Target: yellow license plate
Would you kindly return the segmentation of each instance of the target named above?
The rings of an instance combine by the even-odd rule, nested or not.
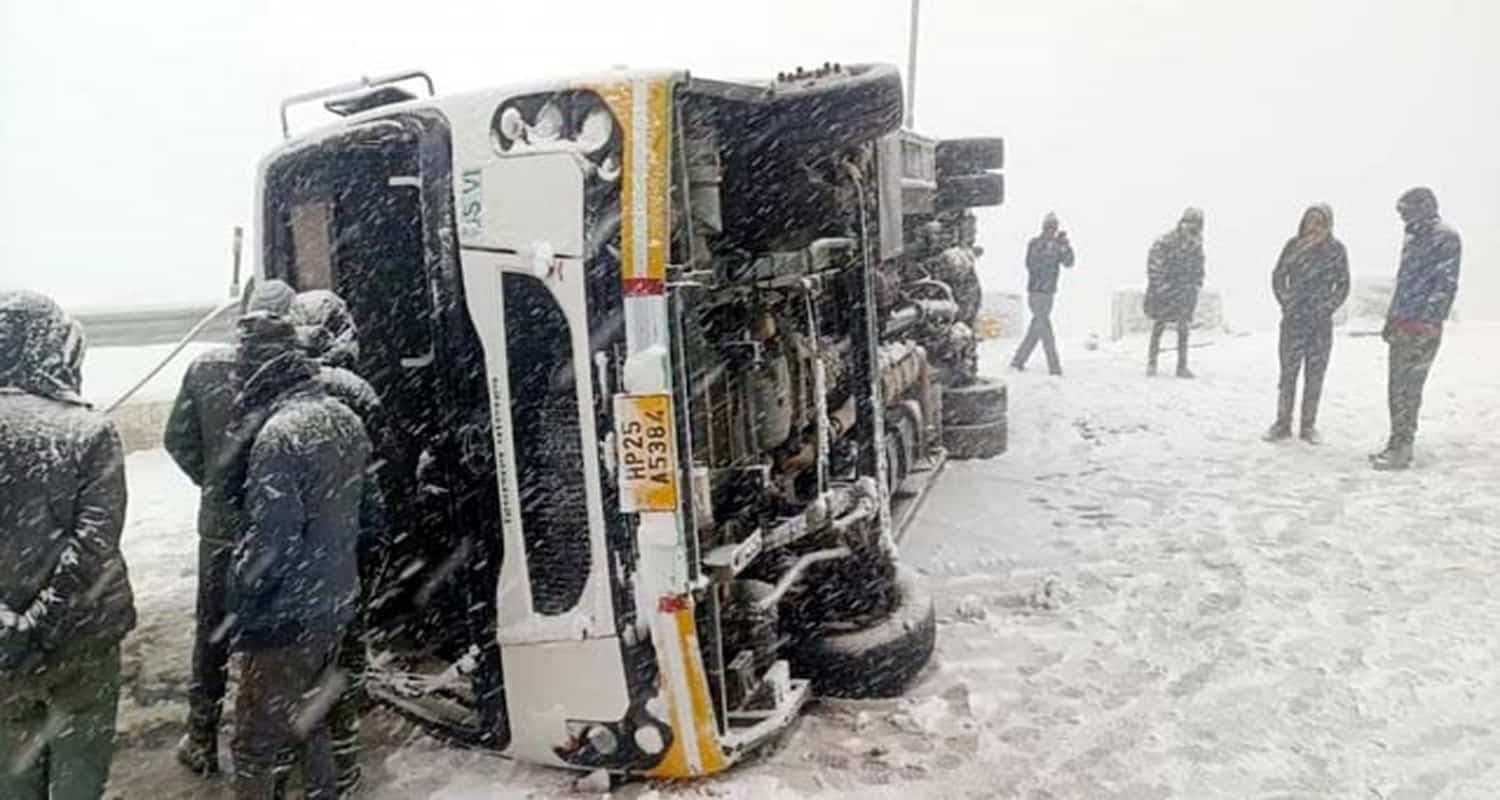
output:
[[[665,394],[650,395],[617,395],[614,400],[615,430],[618,445],[621,510],[628,513],[675,511],[677,507],[677,476],[670,396]]]

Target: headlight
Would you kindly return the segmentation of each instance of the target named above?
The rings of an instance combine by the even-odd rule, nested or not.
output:
[[[506,143],[524,141],[526,135],[527,127],[520,111],[514,107],[508,107],[503,110],[499,121],[498,130]]]
[[[554,141],[562,138],[564,123],[564,116],[562,111],[554,102],[548,102],[538,111],[536,119],[529,128],[530,141]]]
[[[597,106],[588,112],[581,125],[576,142],[579,148],[583,153],[592,155],[607,147],[614,132],[614,119],[608,110],[601,106]]]

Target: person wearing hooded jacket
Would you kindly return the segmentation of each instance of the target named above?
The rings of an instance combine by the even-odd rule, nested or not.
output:
[[[164,430],[164,447],[184,473],[201,489],[198,516],[198,577],[195,616],[195,632],[188,697],[187,732],[175,751],[179,762],[193,771],[204,775],[218,772],[218,730],[228,679],[229,642],[225,634],[225,594],[236,525],[226,504],[224,476],[235,418],[235,399],[239,392],[235,346],[208,349],[193,360],[187,368]],[[295,294],[285,282],[272,280],[259,284],[248,301],[247,311],[287,315]]]
[[[1390,436],[1384,450],[1371,456],[1372,465],[1378,470],[1397,470],[1410,468],[1424,386],[1442,340],[1443,324],[1450,314],[1457,292],[1462,250],[1460,234],[1440,219],[1437,200],[1431,188],[1415,187],[1402,194],[1396,208],[1406,227],[1396,284],[1382,335],[1389,346],[1388,402],[1390,418]]]
[[[258,311],[240,319],[237,367],[242,387],[236,401],[236,423],[225,473],[225,493],[231,516],[242,523],[236,532],[228,590],[232,645],[242,656],[233,743],[235,797],[244,800],[278,797],[300,755],[303,759],[308,798],[337,797],[337,780],[329,733],[328,710],[342,691],[346,679],[337,667],[337,647],[355,613],[359,596],[358,539],[376,505],[367,468],[372,446],[356,413],[328,395],[318,379],[319,367],[299,348],[295,327],[284,317]]]
[[[1205,260],[1202,235],[1204,218],[1201,210],[1191,207],[1186,209],[1176,227],[1155,241],[1148,254],[1148,282],[1143,311],[1154,321],[1148,349],[1148,375],[1156,375],[1161,337],[1169,325],[1176,327],[1178,358],[1176,375],[1180,378],[1194,378],[1187,362],[1189,331],[1205,276]]]
[[[317,380],[328,395],[343,403],[360,418],[376,452],[382,448],[380,398],[372,386],[356,373],[359,356],[358,329],[344,300],[329,290],[311,290],[299,293],[291,304],[289,317],[295,327],[298,341],[306,354],[320,366]],[[359,744],[360,714],[364,701],[364,676],[368,663],[367,624],[365,620],[370,592],[380,557],[382,531],[366,531],[357,555],[360,579],[359,603],[338,650],[338,666],[346,680],[345,688],[329,712],[329,729],[339,797],[351,796],[360,784]],[[383,504],[366,512],[378,527],[383,525]],[[379,486],[378,458],[372,460],[370,478]]]
[[[1333,314],[1347,299],[1350,288],[1350,275],[1346,248],[1332,233],[1333,217],[1331,206],[1320,204],[1307,209],[1300,222],[1298,233],[1285,244],[1272,275],[1273,292],[1282,310],[1279,344],[1280,366],[1279,394],[1276,419],[1264,437],[1268,442],[1291,438],[1298,375],[1305,370],[1299,437],[1313,445],[1321,441],[1316,429],[1317,412],[1332,345]]]
[[[113,753],[116,707],[120,685],[120,641],[136,622],[133,597],[119,543],[126,505],[123,447],[113,424],[79,397],[84,338],[52,300],[32,292],[0,292],[0,538],[0,765],[0,796],[12,800],[102,797]]]

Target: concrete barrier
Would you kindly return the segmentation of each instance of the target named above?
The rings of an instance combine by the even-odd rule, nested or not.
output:
[[[1153,322],[1144,312],[1144,289],[1137,287],[1116,289],[1112,296],[1110,338],[1115,342],[1128,335],[1150,332]],[[1227,326],[1222,295],[1214,289],[1205,288],[1200,293],[1192,327],[1196,330],[1227,330]]]
[[[197,323],[215,309],[216,303],[153,306],[122,309],[70,309],[68,313],[82,324],[90,347],[125,347],[175,343]],[[233,316],[225,315],[213,323],[198,336],[198,342],[229,342],[232,334]]]

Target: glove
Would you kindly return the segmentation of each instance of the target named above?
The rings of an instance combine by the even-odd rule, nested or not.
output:
[[[1396,334],[1411,336],[1433,336],[1441,330],[1441,324],[1423,320],[1388,320],[1383,333],[1384,340],[1389,343]]]

